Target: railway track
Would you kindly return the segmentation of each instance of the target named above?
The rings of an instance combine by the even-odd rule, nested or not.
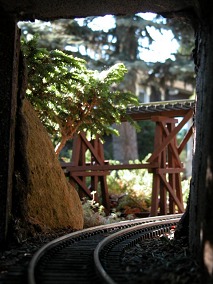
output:
[[[28,273],[28,284],[64,283],[62,284],[71,283],[125,283],[125,276],[120,267],[119,260],[121,254],[128,248],[145,239],[157,237],[165,233],[170,231],[171,226],[176,225],[183,214],[169,215],[145,218],[129,221],[124,221],[117,223],[95,227],[72,233],[59,238],[43,246],[34,256],[29,264]]]

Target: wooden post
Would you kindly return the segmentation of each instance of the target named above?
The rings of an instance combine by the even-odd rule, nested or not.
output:
[[[156,116],[151,119],[156,122],[155,138],[154,149],[159,149],[158,151],[154,150],[154,155],[150,157],[149,161],[158,163],[158,169],[153,169],[153,182],[152,195],[151,210],[150,215],[155,217],[158,213],[158,208],[161,215],[167,214],[168,212],[172,214],[176,212],[176,205],[179,213],[182,213],[184,210],[183,205],[182,192],[180,178],[180,174],[183,169],[179,156],[178,148],[176,139],[176,135],[171,134],[176,133],[175,124],[178,122],[177,119],[166,117],[160,116]],[[169,202],[167,201],[169,196]]]
[[[88,164],[91,166],[102,166],[106,165],[104,158],[104,151],[103,146],[98,136],[96,139],[89,141],[87,139],[85,133],[75,134],[73,146],[72,160],[70,170],[70,180],[73,185],[77,185],[79,193],[79,195],[81,198],[85,196],[92,198],[93,196],[91,192],[95,191],[94,198],[95,202],[100,202],[100,197],[102,200],[101,204],[105,207],[105,212],[109,215],[110,207],[107,182],[106,181],[106,176],[110,172],[107,170],[89,171],[84,170],[84,171],[78,170],[80,171],[71,171],[78,169],[79,166],[87,166]],[[86,162],[86,153],[88,150],[90,153],[90,162]],[[85,179],[90,178],[90,185],[86,184],[89,182]],[[98,193],[99,189],[101,194]]]
[[[164,215],[167,214],[167,191],[165,186],[160,179],[160,198],[159,203],[160,211],[160,215]],[[167,153],[166,149],[164,149],[161,154],[161,161],[160,168],[166,169],[167,163]],[[162,132],[162,134],[162,142],[164,136]]]
[[[176,174],[174,173],[169,173],[168,180],[168,181],[174,191],[175,191],[176,185]],[[172,198],[171,194],[169,194],[169,213],[172,214],[175,212],[175,204],[173,199]],[[175,167],[175,163],[171,151],[168,151],[168,167],[173,168]],[[167,125],[169,132],[170,132],[174,129],[175,125],[174,123],[170,123]],[[176,136],[172,139],[171,143],[172,147],[176,147],[177,149]]]
[[[158,215],[159,200],[160,188],[160,178],[155,168],[152,172],[153,172],[153,179],[152,190],[151,203],[151,207],[150,216],[154,216]],[[154,149],[159,147],[161,143],[160,139],[162,136],[160,124],[157,121],[156,123],[155,132]],[[159,155],[155,158],[154,162],[157,162],[159,168],[161,164],[161,155]]]

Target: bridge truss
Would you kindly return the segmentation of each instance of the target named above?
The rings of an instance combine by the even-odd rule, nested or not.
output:
[[[96,139],[88,140],[84,132],[74,136],[71,163],[60,163],[73,186],[78,187],[80,197],[86,196],[100,203],[100,198],[102,204],[105,208],[107,215],[110,210],[110,204],[106,177],[112,170],[131,169],[146,169],[153,174],[153,180],[150,216],[179,213],[184,213],[184,208],[181,184],[181,173],[184,172],[184,166],[180,159],[180,155],[193,133],[193,119],[195,107],[195,100],[177,100],[179,101],[156,102],[155,103],[141,104],[138,107],[132,106],[127,107],[127,112],[135,121],[148,120],[155,122],[155,127],[154,150],[150,157],[145,163],[137,164],[128,164],[110,165],[109,161],[105,160],[103,145],[98,136]],[[177,142],[177,134],[187,124],[187,133],[179,145]],[[86,163],[86,153],[88,150],[91,155],[91,161]],[[98,196],[98,186],[101,191],[100,196]],[[180,116],[183,120],[179,120]],[[94,196],[92,192],[96,192]],[[90,181],[88,184],[88,177]]]

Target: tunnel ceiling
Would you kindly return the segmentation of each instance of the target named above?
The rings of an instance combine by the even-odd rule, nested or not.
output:
[[[84,17],[93,15],[94,16],[110,14],[120,15],[137,13],[140,12],[152,12],[162,14],[168,12],[171,14],[191,10],[194,0],[131,0],[68,0],[6,0],[8,1],[0,0],[1,6],[1,11],[9,13],[13,15],[19,20],[32,20],[36,19],[45,20],[52,20],[62,18]]]

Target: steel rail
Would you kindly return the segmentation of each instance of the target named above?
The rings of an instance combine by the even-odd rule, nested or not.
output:
[[[101,260],[102,256],[100,255],[107,251],[111,251],[112,247],[115,247],[117,242],[118,243],[126,238],[132,238],[132,234],[136,232],[136,236],[125,246],[129,246],[133,243],[141,241],[142,239],[146,239],[152,237],[160,236],[160,234],[166,233],[172,225],[177,224],[180,219],[180,216],[179,218],[163,220],[135,226],[135,227],[124,229],[109,236],[99,243],[94,252],[94,261],[98,275],[103,282],[109,284],[116,284],[117,282],[109,275],[107,271],[104,267],[104,265]],[[104,253],[107,254],[108,252]]]
[[[30,262],[28,266],[28,284],[38,284],[36,280],[35,274],[36,268],[41,258],[48,252],[52,250],[58,246],[71,240],[80,241],[84,237],[100,234],[106,232],[109,234],[116,234],[112,232],[118,230],[123,230],[126,228],[133,226],[137,226],[143,224],[146,226],[150,223],[154,224],[160,220],[165,220],[177,218],[181,218],[182,214],[170,214],[172,215],[167,215],[151,217],[136,219],[128,221],[122,221],[106,225],[102,225],[82,230],[65,235],[54,240],[48,243],[43,246],[35,253]],[[105,237],[107,237],[106,235],[105,233]],[[94,249],[95,251],[95,246]]]

